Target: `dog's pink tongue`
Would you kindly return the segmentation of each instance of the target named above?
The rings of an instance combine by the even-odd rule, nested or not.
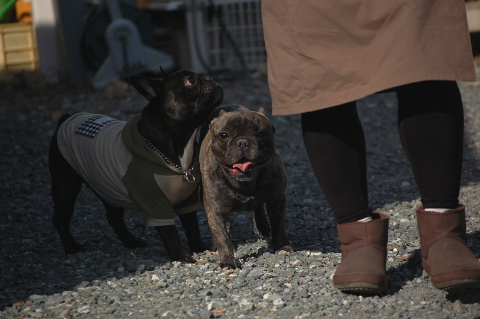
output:
[[[243,172],[246,172],[249,168],[249,167],[254,165],[253,163],[249,161],[246,161],[242,163],[237,163],[233,165],[233,168],[236,168]]]

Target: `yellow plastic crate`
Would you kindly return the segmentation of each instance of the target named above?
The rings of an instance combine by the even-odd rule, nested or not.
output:
[[[0,78],[4,77],[12,73],[18,73],[22,71],[33,71],[37,70],[39,66],[38,57],[37,46],[34,34],[34,30],[31,23],[10,23],[8,24],[0,24]]]

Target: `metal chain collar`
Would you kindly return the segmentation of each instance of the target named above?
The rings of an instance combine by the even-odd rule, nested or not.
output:
[[[149,147],[157,153],[168,165],[172,166],[178,170],[183,173],[182,180],[190,183],[194,183],[195,182],[195,178],[192,172],[193,169],[196,164],[197,159],[198,155],[197,149],[194,145],[194,152],[193,156],[192,161],[188,170],[183,170],[183,168],[179,165],[178,164],[173,162],[169,159],[154,146],[149,140],[142,136],[143,139]]]

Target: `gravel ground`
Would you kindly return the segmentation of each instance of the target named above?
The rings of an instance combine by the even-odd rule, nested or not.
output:
[[[127,227],[150,245],[146,248],[131,250],[124,248],[107,223],[103,207],[90,190],[84,189],[78,199],[72,226],[74,236],[86,246],[86,252],[65,256],[58,236],[51,223],[53,209],[49,188],[50,181],[47,164],[48,143],[61,113],[83,111],[98,112],[126,120],[141,110],[147,102],[136,92],[121,82],[96,91],[86,87],[69,88],[60,84],[43,88],[27,87],[6,87],[0,93],[0,318],[321,318],[480,318],[480,290],[469,289],[447,293],[434,288],[418,262],[419,242],[414,211],[419,202],[419,195],[407,160],[400,145],[396,128],[396,100],[394,94],[373,95],[362,100],[358,104],[367,137],[371,207],[391,215],[387,262],[389,286],[386,296],[361,296],[341,293],[332,286],[332,276],[340,260],[340,250],[332,213],[312,173],[301,138],[299,116],[273,117],[278,151],[283,156],[289,178],[287,217],[287,229],[296,253],[273,255],[265,240],[256,236],[251,229],[250,213],[238,213],[232,217],[233,238],[241,270],[225,271],[217,269],[218,257],[213,251],[193,255],[199,261],[194,264],[171,263],[161,242],[154,232],[147,228],[141,216],[134,212],[126,212]],[[467,207],[468,243],[476,256],[480,257],[480,133],[480,86],[476,83],[460,83],[466,110],[466,144],[461,200]],[[270,108],[270,99],[265,77],[259,76],[247,83],[243,81],[220,82],[225,91],[224,103],[241,104],[253,109],[260,107]],[[199,215],[204,240],[212,242],[205,215],[203,211]]]

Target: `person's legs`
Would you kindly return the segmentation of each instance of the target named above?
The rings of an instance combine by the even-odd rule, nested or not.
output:
[[[422,251],[422,263],[424,268],[431,276],[432,284],[436,287],[445,289],[480,284],[480,263],[466,245],[465,207],[460,205],[458,200],[460,185],[463,156],[463,136],[464,124],[462,100],[456,83],[447,81],[427,81],[405,85],[397,88],[397,93],[399,108],[398,125],[401,142],[410,161],[421,196],[422,206],[417,209],[417,219]]]
[[[457,208],[459,204],[458,198],[459,194],[463,156],[463,143],[464,121],[462,100],[456,83],[448,81],[427,81],[405,85],[397,88],[398,105],[398,126],[401,143],[411,164],[424,208]]]
[[[362,126],[358,116],[355,101],[341,105],[317,111],[302,114],[301,118],[304,143],[316,177],[335,215],[337,223],[352,222],[372,215],[369,208],[366,171],[366,151],[364,134]]]
[[[333,280],[334,286],[343,291],[374,293],[384,293],[387,287],[385,272],[387,236],[388,232],[388,217],[384,215],[373,214],[369,207],[366,172],[366,150],[363,129],[358,117],[355,101],[346,104],[308,113],[302,114],[302,129],[305,146],[317,179],[335,215],[342,252],[342,260],[335,273]]]

